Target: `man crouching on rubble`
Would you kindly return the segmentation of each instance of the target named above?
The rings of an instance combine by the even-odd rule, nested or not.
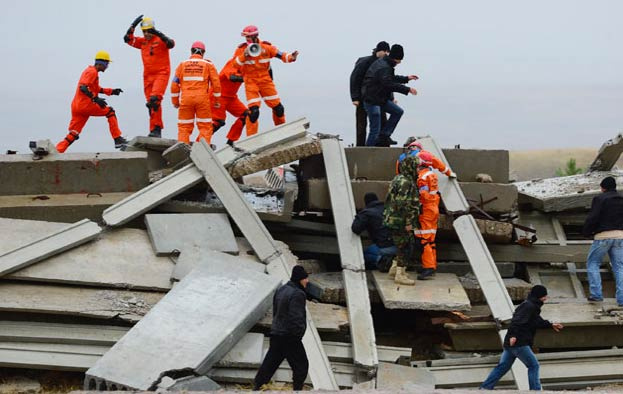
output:
[[[563,328],[563,324],[550,322],[540,317],[541,308],[547,297],[547,289],[541,285],[536,285],[531,290],[526,300],[516,308],[503,343],[504,349],[499,362],[479,388],[492,390],[496,384],[511,368],[515,360],[519,358],[528,369],[529,390],[541,390],[539,374],[539,364],[531,348],[537,328],[551,328],[558,332]]]
[[[297,265],[293,267],[290,281],[279,288],[276,292],[273,299],[273,318],[270,333],[270,343],[268,351],[254,379],[254,391],[260,390],[261,386],[268,383],[284,359],[288,361],[293,373],[293,390],[298,391],[302,390],[304,382],[307,376],[309,364],[302,341],[303,336],[306,330],[306,296],[305,289],[308,283],[308,274],[302,266]]]

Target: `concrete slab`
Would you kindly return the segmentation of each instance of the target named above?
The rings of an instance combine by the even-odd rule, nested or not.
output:
[[[237,265],[258,272],[265,273],[267,269],[265,265],[255,261],[253,258],[233,256],[228,254],[199,247],[184,248],[176,262],[175,267],[171,276],[171,281],[180,281],[195,268],[201,265],[208,265],[215,261],[222,262],[231,265]]]
[[[205,376],[192,376],[188,377],[182,378],[176,380],[172,385],[167,388],[168,391],[181,391],[185,392],[190,391],[216,391],[221,389],[221,386],[209,378]]]
[[[188,369],[203,375],[234,346],[236,342],[259,320],[271,303],[273,294],[280,282],[268,276],[239,267],[216,263],[198,267],[176,286],[108,352],[86,373],[85,388],[89,387],[92,381],[99,379],[137,389],[146,390],[154,388],[163,377],[180,370]]]
[[[79,222],[64,227],[60,229],[28,243],[24,243],[10,251],[6,252],[0,256],[0,277],[33,264],[45,259],[94,239],[101,233],[102,229],[95,223],[86,219]]]
[[[448,262],[438,262],[437,271],[439,273],[451,273],[456,275],[460,277],[469,274],[473,274],[471,266],[468,262],[459,262],[452,261]],[[495,264],[499,273],[502,278],[510,278],[514,277],[515,267],[515,263],[509,262],[496,262]]]
[[[20,312],[79,316],[100,319],[119,320],[133,323],[138,321],[163,297],[162,293],[155,292],[100,289],[74,286],[46,285],[23,283],[0,283],[0,312]]]
[[[479,207],[489,214],[501,214],[513,212],[517,209],[518,203],[518,194],[517,187],[513,184],[501,183],[460,182],[459,184],[467,200]]]
[[[117,229],[102,234],[98,240],[61,253],[7,275],[7,278],[30,281],[83,285],[103,287],[166,291],[170,288],[169,279],[174,266],[170,259],[154,256],[146,231],[135,229]],[[66,226],[61,223],[56,223],[20,220],[0,219],[0,254],[20,242],[31,242],[42,234]]]
[[[387,309],[407,309],[430,310],[449,311],[470,309],[470,302],[466,293],[455,274],[445,274],[439,273],[431,280],[417,280],[415,286],[404,286],[396,285],[393,280],[388,278],[388,274],[377,271],[372,271],[372,276],[382,301]]]
[[[107,325],[83,324],[53,323],[30,321],[0,321],[0,342],[36,343],[74,344],[83,345],[112,346],[130,329],[127,327]]]
[[[346,304],[346,294],[343,276],[341,272],[322,272],[324,273],[310,274],[308,286],[306,290],[310,296],[318,300],[323,303]],[[372,272],[367,272],[367,285],[371,302],[376,303],[382,302],[372,278]]]
[[[238,254],[238,249],[232,229],[226,214],[146,214],[145,219],[146,227],[156,255],[163,256],[182,251],[188,248],[200,246],[209,249],[234,254]]]
[[[432,373],[423,369],[381,362],[376,376],[376,388],[382,390],[394,390],[399,391],[404,390],[414,392],[434,390],[435,386],[435,379]]]
[[[0,176],[0,195],[34,195],[80,193],[96,193],[133,192],[139,190],[148,184],[147,164],[147,155],[143,152],[103,152],[101,153],[67,153],[60,155],[48,155],[37,161],[32,161],[32,155],[0,155],[0,165],[2,169]]]
[[[531,285],[541,284],[548,288],[548,294],[551,299],[566,298],[585,299],[586,296],[582,286],[574,271],[555,269],[531,265],[526,267]]]
[[[92,354],[92,352],[81,352],[75,349],[68,349],[64,350],[54,349],[45,350],[38,344],[22,344],[23,346],[16,348],[16,346],[5,346],[0,342],[0,367],[5,368],[43,369],[50,370],[77,371],[84,371],[90,366],[94,364],[101,356],[100,354]]]
[[[220,162],[204,140],[199,143],[194,145],[191,154],[191,158],[226,208],[238,227],[252,247],[258,259],[267,264],[267,271],[269,275],[276,277],[283,282],[289,279],[291,268],[297,260],[285,249],[280,249],[268,231],[255,212],[244,198],[241,192]],[[333,373],[321,343],[319,335],[309,314],[307,318],[307,329],[302,340],[310,362],[309,374],[316,389],[334,389],[338,387]]]
[[[589,167],[589,171],[608,171],[612,169],[623,152],[623,134],[618,134],[618,135],[604,143],[600,148],[596,157]]]
[[[473,182],[477,181],[477,174],[484,173],[490,175],[494,183],[509,183],[510,162],[508,150],[492,150],[470,149],[443,149],[443,154],[453,170],[457,173],[459,182]]]
[[[174,145],[179,142],[175,139],[161,138],[142,136],[137,136],[130,140],[126,146],[146,150],[152,150],[156,151],[163,152]]]
[[[262,360],[264,344],[264,335],[257,333],[247,333],[237,342],[225,356],[218,361],[217,365],[221,367],[229,367],[252,368],[258,367]]]
[[[516,302],[520,302],[526,299],[533,285],[532,284],[518,278],[504,278],[503,281],[505,287],[512,301]],[[469,299],[472,304],[482,303],[486,303],[486,299],[479,284],[475,277],[475,276],[470,275],[468,276],[459,278],[460,282],[464,289]]]
[[[173,145],[162,152],[162,157],[166,163],[170,168],[176,169],[182,167],[190,162],[190,146],[182,142],[178,142]]]
[[[340,258],[345,287],[345,291],[351,325],[351,338],[354,356],[353,361],[356,366],[370,370],[375,370],[378,363],[375,332],[371,314],[371,307],[363,257],[363,251],[360,236],[352,232],[351,226],[356,213],[353,195],[350,185],[350,178],[344,149],[338,139],[323,139],[321,143],[331,201],[333,215],[340,252]]]

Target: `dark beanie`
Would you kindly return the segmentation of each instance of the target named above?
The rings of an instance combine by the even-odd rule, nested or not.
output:
[[[390,50],[389,57],[396,60],[402,60],[404,57],[404,53],[403,48],[402,46],[398,44],[393,44]]]
[[[606,190],[608,191],[615,190],[616,190],[616,183],[615,179],[611,176],[608,176],[601,181],[600,186]]]
[[[373,192],[369,192],[364,195],[364,201],[366,206],[370,203],[378,200],[378,196]]]
[[[390,48],[389,44],[385,41],[380,41],[373,50],[374,52],[383,51],[389,51],[390,49]]]
[[[531,290],[529,295],[530,297],[541,298],[547,295],[547,290],[545,286],[541,285],[535,285]]]
[[[293,282],[298,283],[299,281],[308,277],[308,275],[303,266],[299,265],[297,265],[293,267],[291,276],[290,280]]]

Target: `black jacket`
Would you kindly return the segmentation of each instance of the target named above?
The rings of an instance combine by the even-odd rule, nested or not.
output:
[[[623,230],[623,196],[619,194],[616,190],[601,193],[593,198],[590,212],[585,222],[582,233],[585,237],[589,237],[597,233],[610,230]]]
[[[516,336],[517,340],[514,347],[525,346],[532,346],[535,334],[538,328],[552,328],[552,323],[543,319],[540,315],[543,303],[537,298],[529,296],[524,302],[517,307],[513,315],[510,326],[504,340],[504,347],[510,347],[509,339]]]
[[[381,248],[392,246],[394,244],[389,229],[383,225],[383,216],[384,206],[383,202],[377,200],[371,202],[362,210],[356,215],[351,227],[352,231],[356,234],[360,235],[364,230],[367,231],[369,236],[374,244]]]
[[[408,81],[408,76],[395,75],[394,68],[396,64],[394,60],[387,56],[373,62],[367,70],[363,81],[362,92],[363,100],[369,104],[380,105],[384,104],[393,97],[393,91],[407,95],[411,89],[405,85]]]
[[[364,78],[366,72],[370,66],[377,58],[375,54],[369,56],[361,57],[356,61],[355,65],[350,77],[350,89],[351,101],[361,101],[362,97],[361,91]]]
[[[302,338],[306,329],[306,294],[303,288],[299,284],[289,281],[278,289],[275,294],[273,300],[273,318],[270,332],[271,336],[277,336]]]

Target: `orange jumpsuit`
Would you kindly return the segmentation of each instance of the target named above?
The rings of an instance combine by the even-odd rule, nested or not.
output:
[[[99,79],[98,72],[95,66],[91,65],[86,68],[81,75],[71,106],[71,111],[72,117],[68,128],[69,132],[65,138],[56,145],[56,149],[61,153],[65,152],[69,145],[79,138],[79,135],[90,116],[106,116],[109,124],[110,133],[113,139],[117,138],[122,134],[119,128],[118,123],[114,109],[109,106],[102,108],[96,104],[84,93],[79,89],[84,84],[95,98],[100,93],[111,95],[113,89],[109,88],[101,88],[99,85]]]
[[[227,134],[227,139],[233,141],[238,141],[241,135],[246,122],[248,122],[248,109],[239,99],[237,93],[242,82],[234,82],[229,78],[233,75],[237,75],[237,70],[234,57],[228,61],[219,74],[219,78],[221,86],[221,98],[220,107],[212,107],[213,118],[215,127],[218,128],[225,124],[226,116],[226,111],[237,118]],[[248,131],[247,127],[247,135],[249,135]]]
[[[432,167],[447,176],[450,176],[451,171],[450,168],[445,165],[440,159],[435,156],[431,154],[432,158]],[[396,174],[399,174],[399,164],[404,158],[407,154],[416,155],[421,151],[419,150],[414,150],[412,151],[406,152],[400,155],[399,159],[396,162]],[[420,152],[426,152],[431,153],[423,150]]]
[[[157,127],[164,129],[162,118],[162,105],[160,105],[167,87],[170,74],[170,66],[169,49],[162,39],[154,35],[149,41],[142,37],[134,36],[132,32],[129,36],[128,45],[140,49],[144,68],[143,78],[144,86],[144,94],[147,101],[153,96],[157,99],[157,108],[149,108],[150,120],[149,130],[152,131]]]
[[[199,130],[198,142],[203,137],[209,145],[213,131],[211,112],[210,91],[214,99],[213,104],[220,103],[221,88],[217,70],[211,61],[204,59],[198,54],[193,54],[189,59],[180,63],[177,68],[171,86],[171,97],[173,105],[179,107],[178,118],[178,141],[190,144],[190,136],[194,128],[195,119]]]
[[[439,215],[439,208],[440,196],[438,190],[438,177],[431,167],[425,167],[419,169],[417,184],[420,196],[420,201],[422,208],[419,217],[420,229],[415,230],[416,237],[420,238],[423,248],[422,257],[421,259],[423,268],[437,269],[436,247],[435,240]]]
[[[261,53],[256,57],[247,56],[244,52],[248,44],[246,43],[240,44],[234,55],[241,74],[244,79],[247,102],[250,113],[249,117],[250,121],[247,127],[247,135],[253,135],[257,133],[258,127],[259,107],[262,99],[273,111],[273,120],[275,125],[277,125],[285,123],[285,114],[278,94],[273,82],[270,72],[270,59],[276,57],[280,58],[285,63],[289,63],[295,61],[291,54],[285,52],[281,52],[277,47],[266,41],[260,41]]]

